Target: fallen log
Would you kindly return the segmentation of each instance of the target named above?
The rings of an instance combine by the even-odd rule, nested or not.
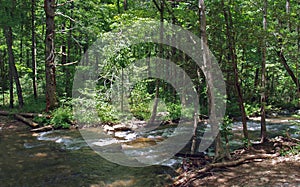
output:
[[[43,132],[50,131],[54,129],[52,125],[48,125],[43,127],[32,129],[31,132]]]
[[[186,172],[178,176],[175,181],[173,185],[174,186],[189,186],[190,181],[194,180],[195,179],[200,175],[213,169],[218,168],[231,167],[239,165],[246,161],[250,160],[259,159],[268,159],[277,157],[281,154],[280,153],[276,153],[274,154],[268,154],[250,155],[246,156],[237,160],[226,162],[216,163],[210,164],[201,169],[192,171]]]
[[[50,115],[46,115],[34,113],[20,113],[18,114],[24,117],[34,118],[35,117],[40,117],[51,118],[51,116]]]
[[[13,115],[15,116],[15,118],[25,123],[31,127],[34,128],[38,127],[39,125],[31,120],[24,117],[18,114]]]
[[[6,111],[0,111],[0,115],[2,115],[6,116],[11,115],[11,113]]]

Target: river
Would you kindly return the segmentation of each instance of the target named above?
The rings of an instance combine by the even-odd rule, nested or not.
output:
[[[77,130],[65,131],[57,131],[47,134],[38,133],[38,136],[33,136],[29,131],[30,129],[23,124],[16,122],[12,123],[1,127],[0,134],[0,187],[14,186],[27,187],[45,187],[51,186],[74,187],[78,186],[82,187],[115,186],[135,186],[142,187],[163,186],[171,183],[171,177],[174,176],[174,171],[171,167],[163,166],[151,166],[144,168],[137,168],[121,166],[110,162],[102,158],[91,149],[85,143]]]
[[[31,133],[30,128],[19,122],[10,120],[9,122],[0,116],[0,187],[14,186],[31,187],[39,186],[72,187],[78,186],[82,187],[127,186],[149,187],[169,185],[175,175],[174,168],[181,162],[180,158],[175,158],[163,163],[167,166],[150,166],[143,168],[125,167],[105,160],[96,153],[86,144],[78,130],[61,130],[39,133]],[[267,127],[270,136],[284,134],[288,129],[291,136],[299,138],[299,127],[290,121],[286,121],[286,123],[269,123]],[[234,135],[230,145],[234,148],[242,145],[241,141],[237,139],[241,138],[241,122],[236,122],[233,126]],[[255,121],[249,121],[248,126],[251,137],[259,137],[260,123]],[[161,134],[174,132],[167,128],[159,129]],[[153,134],[148,135],[153,137]]]

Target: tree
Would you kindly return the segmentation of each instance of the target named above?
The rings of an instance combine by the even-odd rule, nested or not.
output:
[[[45,64],[46,78],[46,111],[48,111],[53,108],[57,106],[56,85],[56,76],[55,72],[56,68],[54,60],[55,60],[55,47],[54,43],[55,35],[55,24],[54,20],[55,16],[55,11],[56,7],[55,0],[44,0],[44,9],[46,16],[46,36],[45,40],[46,54]]]
[[[235,36],[233,26],[232,16],[231,13],[230,6],[228,6],[227,10],[224,4],[224,0],[222,0],[223,11],[225,20],[226,30],[226,35],[228,43],[228,49],[229,49],[228,53],[228,58],[231,62],[233,67],[234,75],[235,87],[238,97],[238,102],[242,117],[243,131],[244,137],[247,141],[247,146],[249,147],[250,146],[250,142],[248,134],[247,125],[247,118],[244,105],[244,101],[241,87],[239,77],[237,62],[237,58],[235,40]]]
[[[8,20],[13,21],[5,25],[3,29],[6,41],[8,54],[9,68],[10,89],[10,106],[12,109],[13,105],[13,79],[14,79],[16,86],[18,99],[19,107],[22,108],[24,104],[21,86],[17,69],[15,63],[15,58],[13,50],[13,36],[12,25],[15,24],[17,17],[13,12],[16,7],[16,3],[17,2],[14,1],[10,2],[5,2],[4,7],[4,11],[6,12],[7,18]]]
[[[35,19],[36,21],[35,12],[35,4],[36,4],[35,0],[32,0],[31,11],[31,31],[32,35],[31,40],[32,45],[31,47],[32,69],[32,73],[33,89],[34,97],[36,100],[38,96],[37,87],[37,72],[36,55],[36,38],[35,29],[36,31],[35,24]]]
[[[263,28],[264,34],[263,32],[262,49],[262,57],[261,70],[262,68],[261,77],[261,143],[265,142],[267,137],[266,122],[266,111],[265,109],[266,103],[266,62],[267,48],[266,43],[267,25],[267,0],[264,0],[263,11]]]
[[[203,62],[204,67],[209,71],[204,70],[206,75],[207,93],[208,97],[209,123],[212,124],[212,130],[213,132],[217,132],[218,130],[218,134],[215,140],[215,153],[214,160],[217,160],[224,156],[224,150],[222,146],[221,140],[221,136],[218,127],[219,126],[213,125],[217,123],[216,122],[217,117],[215,111],[216,111],[216,107],[214,103],[214,101],[216,97],[215,92],[212,90],[214,87],[213,77],[211,72],[212,66],[213,68],[210,53],[208,47],[208,42],[206,30],[206,12],[205,14],[206,9],[204,0],[199,0],[198,9],[199,7],[199,18],[201,37],[201,47]]]

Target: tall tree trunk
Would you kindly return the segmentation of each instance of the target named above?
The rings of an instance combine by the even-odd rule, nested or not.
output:
[[[31,50],[32,54],[31,56],[32,58],[32,73],[33,89],[34,97],[36,100],[38,96],[37,87],[37,72],[36,55],[36,43],[35,26],[35,0],[32,0],[31,13],[31,22],[32,26],[31,30],[32,34],[31,40],[32,46]]]
[[[154,124],[157,112],[158,105],[159,99],[159,92],[160,80],[158,79],[156,79],[155,92],[155,97],[153,106],[151,116],[149,122],[150,124]],[[161,43],[159,45],[159,54],[163,59],[163,46],[162,42],[163,38],[163,33],[164,11],[164,1],[162,0],[160,0],[160,7],[157,7],[160,12],[160,23],[161,21],[160,30],[160,39]],[[156,3],[157,5],[156,0],[152,0]]]
[[[229,6],[227,11],[226,8],[224,4],[224,1],[222,0],[223,12],[225,20],[226,26],[226,35],[228,43],[229,51],[229,58],[231,61],[233,67],[234,73],[235,88],[238,96],[239,106],[239,107],[241,111],[242,118],[243,130],[244,137],[247,141],[247,147],[251,146],[250,145],[250,142],[248,134],[247,123],[247,118],[244,105],[244,101],[241,87],[240,85],[238,72],[237,61],[234,37],[233,24],[230,8]]]
[[[264,33],[262,43],[262,65],[261,88],[261,130],[261,143],[265,142],[267,138],[266,123],[266,113],[265,109],[266,103],[266,80],[266,58],[267,53],[266,42],[267,24],[267,9],[268,3],[267,5],[267,0],[264,0],[263,15],[263,29]]]
[[[123,2],[123,7],[126,12],[128,9],[128,2],[129,1],[125,0]]]
[[[297,29],[297,44],[298,52],[297,59],[300,59],[300,24],[298,20]],[[297,93],[298,97],[298,107],[300,107],[300,88],[299,90],[300,86],[300,82],[299,79],[297,83],[298,91]],[[296,76],[299,77],[299,61],[296,61]],[[298,18],[300,15],[300,8],[298,8]]]
[[[66,82],[65,89],[66,95],[67,97],[71,97],[72,96],[72,92],[71,73],[69,68],[67,67],[66,66],[65,73],[65,84]],[[70,63],[72,62],[71,52],[72,44],[72,32],[73,24],[72,20],[70,20],[69,27],[68,35],[67,46],[67,62]],[[71,2],[71,18],[73,15],[74,2]]]
[[[45,65],[46,75],[46,111],[48,111],[53,108],[57,106],[56,85],[56,81],[55,68],[56,70],[54,59],[55,61],[55,48],[54,44],[55,26],[54,17],[55,19],[55,0],[44,0],[44,9],[46,16],[46,39],[45,37],[46,53]]]
[[[209,71],[203,73],[205,73],[206,74],[207,92],[208,93],[209,123],[212,124],[212,130],[213,132],[217,132],[219,131],[219,127],[215,125],[217,120],[216,114],[216,110],[214,102],[216,97],[214,91],[212,90],[214,87],[213,78],[211,72],[212,64],[210,54],[208,47],[208,42],[206,30],[206,19],[205,8],[205,4],[204,0],[199,0],[198,9],[199,7],[199,18],[201,37],[201,47],[204,67]],[[219,132],[215,140],[215,153],[214,160],[218,160],[220,158],[224,156],[224,149],[222,148],[220,132]]]
[[[19,107],[22,108],[24,104],[23,99],[21,84],[20,83],[18,74],[17,69],[15,65],[15,61],[12,47],[13,45],[13,40],[12,29],[10,26],[6,26],[4,30],[5,34],[7,47],[8,51],[10,72],[10,78],[11,80],[13,76],[16,86],[18,99]],[[12,79],[10,82],[10,86],[12,87],[13,86],[12,81],[13,83]],[[9,88],[11,89],[10,91],[12,95],[13,90],[13,88]],[[13,106],[13,98],[12,100],[11,107]],[[10,96],[12,97],[14,96]]]

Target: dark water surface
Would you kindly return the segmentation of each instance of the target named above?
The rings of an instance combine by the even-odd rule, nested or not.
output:
[[[110,162],[102,158],[87,146],[82,139],[79,132],[75,130],[71,131],[58,131],[51,134],[40,134],[36,138],[29,132],[29,128],[19,123],[13,124],[13,123],[8,126],[3,126],[0,131],[0,187],[13,186],[31,187],[38,186],[73,186],[71,187],[82,186],[137,186],[142,187],[163,186],[167,184],[171,184],[171,175],[175,175],[172,168],[165,166],[154,166],[143,168],[133,168],[121,166]]]

